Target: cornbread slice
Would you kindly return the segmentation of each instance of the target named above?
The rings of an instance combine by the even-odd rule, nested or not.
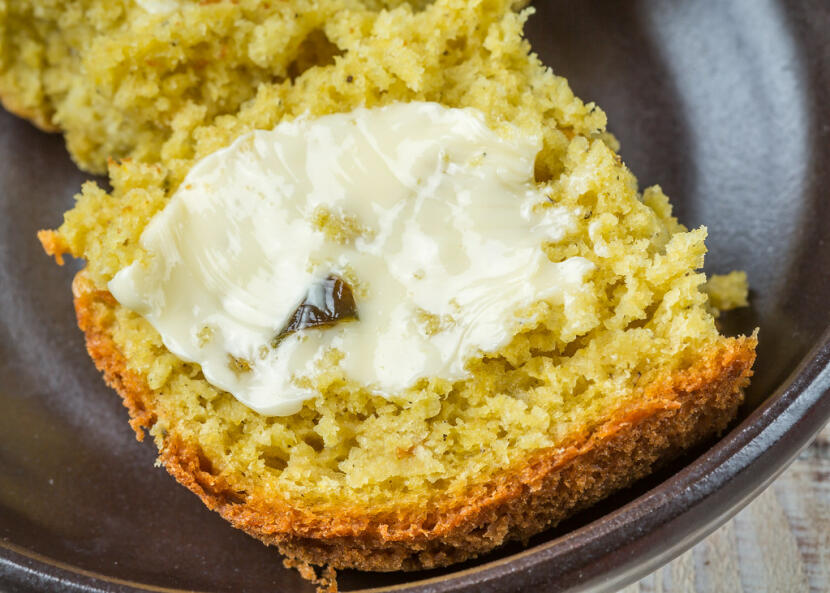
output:
[[[217,0],[206,2],[191,0],[74,0],[67,2],[48,0],[0,2],[0,99],[8,110],[26,118],[45,131],[64,131],[69,152],[81,168],[94,173],[105,173],[107,159],[129,157],[151,161],[192,156],[185,148],[183,153],[180,139],[220,114],[235,113],[241,104],[253,97],[260,84],[290,79],[316,64],[329,64],[338,50],[324,34],[324,24],[346,7],[376,10],[403,0],[297,0],[270,2],[255,0]]]
[[[621,162],[601,110],[574,97],[566,81],[544,68],[522,37],[522,25],[533,10],[511,13],[508,1],[437,0],[419,12],[405,5],[383,12],[349,8],[324,25],[324,34],[339,48],[334,63],[308,70],[292,80],[266,84],[235,115],[224,115],[169,140],[157,164],[128,161],[110,164],[111,194],[88,182],[59,230],[40,233],[45,249],[59,259],[66,253],[88,262],[73,284],[76,311],[92,359],[123,398],[139,441],[147,430],[159,447],[159,459],[173,476],[234,525],[283,551],[293,562],[374,570],[408,570],[441,566],[477,556],[511,540],[527,538],[650,472],[658,463],[723,430],[736,413],[754,361],[756,337],[725,338],[719,334],[703,288],[704,228],[688,231],[673,218],[667,198],[657,186],[639,193],[635,179]],[[584,297],[568,307],[539,301],[537,324],[518,333],[499,353],[469,361],[470,377],[459,381],[423,381],[408,392],[381,397],[333,376],[320,378],[319,395],[292,416],[262,416],[205,382],[199,367],[169,354],[149,322],[116,302],[105,288],[114,274],[140,257],[139,237],[152,216],[163,208],[193,163],[253,129],[270,129],[281,121],[307,112],[311,116],[413,100],[480,109],[494,130],[504,121],[544,140],[535,167],[536,182],[557,203],[581,214],[580,222],[564,244],[543,247],[553,262],[580,255],[595,264]]]

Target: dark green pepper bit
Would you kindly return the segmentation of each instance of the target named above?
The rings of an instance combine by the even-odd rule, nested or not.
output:
[[[343,320],[358,320],[358,314],[352,289],[341,277],[331,274],[322,281],[310,287],[304,299],[293,313],[284,327],[271,342],[272,347],[276,348],[285,337],[299,330],[332,325]]]

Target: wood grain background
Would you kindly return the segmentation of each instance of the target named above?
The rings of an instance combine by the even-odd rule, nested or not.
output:
[[[623,593],[830,593],[830,424],[810,447],[760,496],[725,525],[687,552],[635,584],[623,589]]]

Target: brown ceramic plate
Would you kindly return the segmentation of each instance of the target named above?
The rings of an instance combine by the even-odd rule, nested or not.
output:
[[[748,270],[752,288],[752,307],[725,319],[731,333],[762,327],[757,372],[734,430],[641,483],[530,542],[526,550],[516,545],[471,563],[441,571],[377,575],[344,571],[340,577],[341,588],[421,592],[616,589],[678,554],[734,514],[778,474],[830,416],[830,63],[830,3],[823,0],[592,1],[539,1],[528,31],[537,53],[558,72],[569,78],[576,93],[605,107],[625,159],[644,185],[661,182],[686,225],[706,224],[710,229],[708,271]],[[34,232],[57,224],[84,177],[71,164],[58,137],[45,135],[6,114],[0,118],[0,590],[15,592],[117,592],[191,590],[210,592],[311,591],[311,586],[283,567],[277,552],[233,529],[153,464],[155,452],[151,443],[136,444],[119,399],[106,388],[86,355],[69,300],[73,266],[57,269],[40,251]]]

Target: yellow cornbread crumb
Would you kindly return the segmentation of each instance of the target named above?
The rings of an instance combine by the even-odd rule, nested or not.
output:
[[[503,131],[505,121],[543,140],[535,170],[540,189],[558,205],[580,213],[579,222],[561,246],[542,246],[553,261],[580,255],[595,264],[581,295],[567,307],[540,301],[527,316],[539,322],[516,335],[500,353],[468,361],[469,379],[455,382],[426,378],[409,390],[382,398],[347,380],[334,367],[315,378],[319,397],[305,402],[301,411],[288,417],[262,417],[204,380],[198,365],[182,362],[165,349],[158,334],[143,318],[121,306],[99,312],[110,316],[112,336],[132,369],[144,377],[155,392],[157,421],[152,431],[159,445],[167,432],[198,444],[217,470],[254,495],[298,501],[307,509],[345,505],[380,509],[422,504],[437,494],[457,494],[540,449],[561,445],[566,436],[588,431],[641,395],[641,387],[668,372],[686,368],[720,339],[702,287],[705,228],[688,231],[672,217],[669,202],[658,186],[638,193],[637,182],[617,156],[601,110],[574,97],[566,81],[542,66],[520,34],[530,10],[513,14],[507,0],[438,0],[418,11],[405,4],[387,12],[352,6],[319,27],[337,50],[333,63],[312,67],[294,77],[264,82],[233,116],[196,106],[179,113],[172,136],[142,156],[159,155],[160,166],[133,161],[110,165],[111,194],[88,182],[53,241],[88,262],[85,274],[101,290],[118,270],[143,256],[137,241],[147,223],[165,204],[196,159],[227,145],[247,130],[273,128],[278,122],[307,112],[312,116],[402,101],[422,100],[482,110],[492,128]],[[257,36],[226,37],[230,56]]]
[[[438,315],[420,308],[416,310],[416,320],[422,332],[428,336],[434,335],[454,325],[455,321],[451,315]]]
[[[716,310],[725,311],[737,308],[748,306],[748,284],[746,272],[742,271],[733,271],[727,274],[710,276],[705,286],[705,290],[709,296],[710,305]]]
[[[341,244],[350,244],[356,239],[361,236],[368,236],[372,234],[370,230],[363,228],[356,217],[335,212],[324,206],[321,205],[316,207],[312,213],[311,220],[313,228],[323,233],[328,240]]]

